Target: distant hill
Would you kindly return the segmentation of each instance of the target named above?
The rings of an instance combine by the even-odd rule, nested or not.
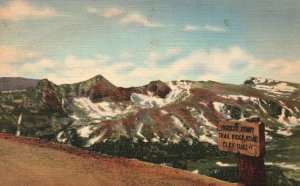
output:
[[[35,87],[37,85],[39,80],[35,79],[30,79],[18,77],[0,77],[0,91],[17,90],[25,89],[31,87]]]

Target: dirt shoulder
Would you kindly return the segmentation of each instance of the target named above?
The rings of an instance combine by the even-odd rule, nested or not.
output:
[[[170,168],[130,159],[110,157],[85,151],[72,147],[66,145],[51,143],[45,141],[29,138],[16,137],[9,135],[0,133],[0,181],[1,185],[152,185],[207,185],[211,186],[222,185],[238,185],[222,181],[212,178],[191,173],[186,171]]]

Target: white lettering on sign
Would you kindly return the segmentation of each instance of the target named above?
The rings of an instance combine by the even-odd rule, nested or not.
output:
[[[245,155],[257,157],[260,155],[260,143],[259,124],[258,122],[238,121],[225,121],[227,122],[223,122],[219,123],[218,128],[218,135],[217,142],[219,150],[224,151],[243,154]]]

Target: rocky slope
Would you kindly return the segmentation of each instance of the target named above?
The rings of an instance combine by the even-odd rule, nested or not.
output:
[[[206,82],[200,81],[176,81],[170,82],[154,81],[145,86],[127,88],[117,87],[100,75],[86,81],[73,84],[56,85],[46,79],[40,80],[36,87],[30,87],[25,90],[18,90],[7,92],[2,92],[0,96],[0,131],[8,133],[15,133],[20,130],[21,135],[39,137],[103,152],[114,155],[123,155],[153,161],[154,157],[163,156],[170,153],[174,155],[180,153],[172,150],[186,148],[190,154],[181,154],[179,159],[188,157],[203,158],[200,154],[219,156],[216,147],[216,127],[219,121],[227,119],[243,120],[253,115],[259,116],[266,125],[266,140],[271,146],[281,140],[293,137],[295,128],[300,124],[300,85],[298,84],[261,78],[250,78],[242,85],[225,84],[211,81]],[[141,157],[137,155],[151,148],[151,153]],[[122,149],[122,143],[125,147],[123,152],[115,149]],[[127,151],[135,151],[140,153],[133,154]],[[141,148],[150,145],[148,149]],[[170,155],[168,160],[173,161]]]
[[[14,133],[16,129],[18,118],[22,112],[22,134],[40,137],[49,129],[59,142],[67,141],[71,137],[67,135],[71,129],[77,133],[78,137],[86,141],[85,146],[89,146],[97,142],[119,137],[123,135],[135,140],[140,139],[146,142],[156,142],[161,141],[173,143],[177,143],[181,140],[185,140],[192,144],[195,140],[215,144],[216,126],[219,121],[225,119],[242,120],[252,115],[258,115],[267,126],[266,131],[267,140],[269,141],[280,136],[291,136],[293,127],[300,123],[300,104],[299,100],[300,94],[300,85],[298,84],[258,78],[250,78],[242,85],[224,84],[210,81],[206,82],[181,81],[169,82],[154,81],[142,87],[123,88],[114,86],[106,79],[100,75],[86,81],[73,84],[56,85],[46,79],[39,81],[35,87],[30,87],[24,90],[15,90],[11,92],[2,92],[0,105],[1,119],[0,131]]]

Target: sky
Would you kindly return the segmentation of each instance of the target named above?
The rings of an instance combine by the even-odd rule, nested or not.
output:
[[[210,80],[228,83],[240,84],[250,76],[263,77],[300,83],[300,1],[263,0],[236,1],[224,0],[220,1],[210,0],[105,0],[98,1],[94,0],[0,0],[0,77],[23,77],[39,79],[47,78],[57,84],[79,82],[100,74],[116,85],[125,87],[143,85],[154,80],[170,81],[183,79],[205,81]]]

